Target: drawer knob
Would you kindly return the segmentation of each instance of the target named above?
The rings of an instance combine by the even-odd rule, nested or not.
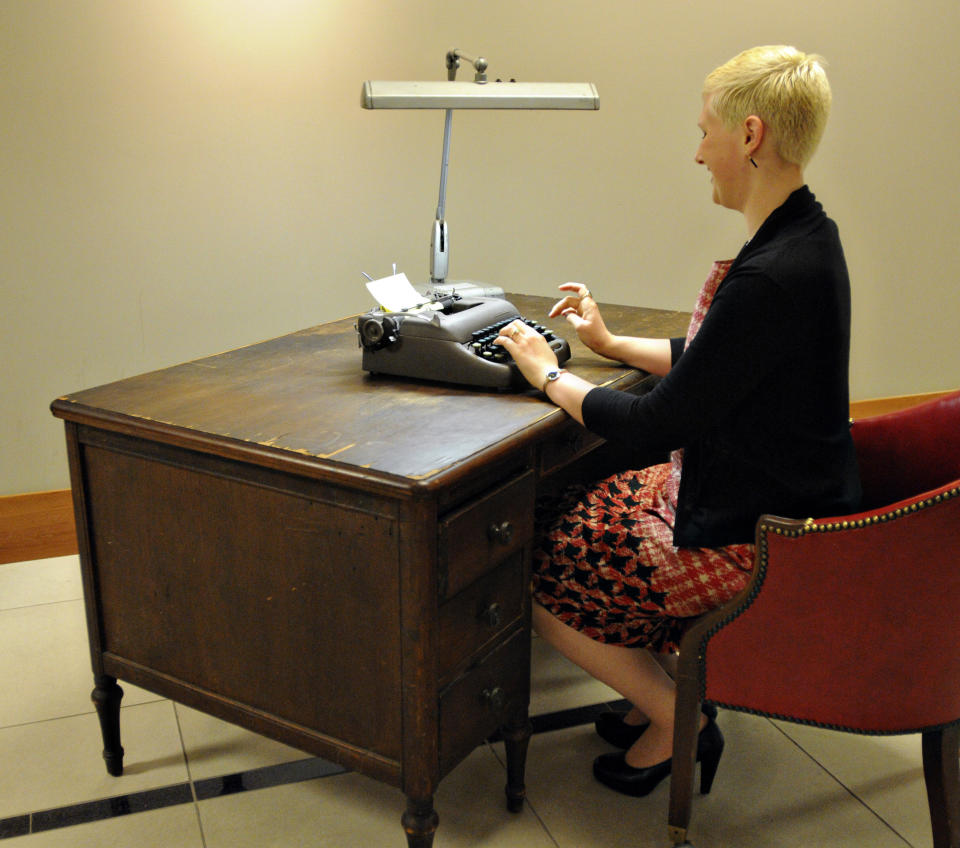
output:
[[[507,520],[502,522],[495,522],[490,525],[487,532],[488,538],[492,541],[503,545],[507,545],[511,542],[513,535],[513,525]]]
[[[502,711],[506,703],[506,694],[502,687],[496,686],[482,690],[481,694],[481,699],[484,704],[494,711],[498,713]]]
[[[502,608],[499,603],[493,602],[483,610],[480,616],[480,621],[490,627],[499,627],[502,622],[503,617]]]

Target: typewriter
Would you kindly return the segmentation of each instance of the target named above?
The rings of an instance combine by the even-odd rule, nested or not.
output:
[[[556,354],[561,365],[570,358],[570,345],[547,328],[530,319],[525,319],[511,303],[498,297],[465,297],[454,293],[439,298],[424,306],[398,312],[375,309],[359,316],[356,327],[362,352],[362,368],[369,372],[503,390],[526,388],[528,384],[504,347],[493,343],[502,327],[519,318],[542,334]]]

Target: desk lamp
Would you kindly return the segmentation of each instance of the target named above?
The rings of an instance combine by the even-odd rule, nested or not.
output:
[[[483,58],[470,58],[457,48],[446,53],[447,81],[365,81],[362,91],[362,107],[369,109],[445,109],[445,117],[439,198],[431,239],[430,278],[434,291],[445,282],[449,265],[449,240],[445,212],[445,202],[452,116],[453,109],[595,110],[599,109],[599,97],[595,86],[590,83],[561,83],[501,81],[487,82],[487,61]],[[474,82],[455,81],[461,58],[471,63],[475,71]]]

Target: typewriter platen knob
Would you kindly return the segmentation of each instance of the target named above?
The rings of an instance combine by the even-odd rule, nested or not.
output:
[[[381,314],[367,314],[360,317],[357,322],[357,330],[362,346],[369,350],[376,350],[394,344],[398,339],[398,324],[392,317]]]

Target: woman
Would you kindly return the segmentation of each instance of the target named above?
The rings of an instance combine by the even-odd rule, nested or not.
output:
[[[800,517],[854,512],[861,494],[848,422],[849,280],[837,229],[805,184],[803,172],[822,135],[832,99],[820,59],[787,47],[759,47],[742,53],[711,73],[705,81],[699,127],[704,134],[695,158],[711,175],[714,202],[744,215],[748,240],[734,260],[716,263],[701,292],[686,339],[648,339],[611,335],[588,288],[579,282],[561,285],[566,295],[549,314],[566,316],[583,342],[594,352],[664,378],[643,398],[596,386],[562,369],[539,334],[516,321],[503,329],[498,340],[512,355],[527,380],[594,433],[627,446],[672,452],[670,464],[620,473],[568,495],[547,526],[535,558],[534,627],[563,654],[623,695],[634,709],[597,724],[599,733],[625,751],[600,756],[593,765],[596,777],[611,788],[632,795],[647,795],[670,771],[675,693],[669,663],[689,619],[725,602],[746,585],[752,568],[754,525],[762,512]],[[712,777],[724,743],[712,717],[702,716],[698,756]]]

